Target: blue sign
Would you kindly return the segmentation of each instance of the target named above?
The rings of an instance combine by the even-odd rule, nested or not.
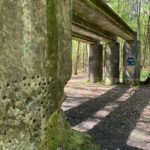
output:
[[[126,65],[131,66],[135,66],[136,65],[135,58],[129,57],[128,59],[127,57],[126,64]]]

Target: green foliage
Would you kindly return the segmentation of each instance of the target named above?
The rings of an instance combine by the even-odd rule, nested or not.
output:
[[[80,40],[79,51],[79,58],[78,63],[77,70],[81,71],[86,72],[87,64],[88,55],[87,48],[87,43],[81,42]],[[73,40],[72,41],[72,67],[74,68],[76,67],[77,57],[77,53],[79,41]]]
[[[150,62],[149,58],[150,54],[150,49],[148,44],[149,44],[147,37],[148,21],[150,5],[149,0],[103,0],[119,15],[120,15],[121,18],[124,19],[127,24],[135,31],[137,31],[138,35],[138,38],[141,42],[141,65],[144,65],[144,67],[149,66],[150,66]]]
[[[149,71],[142,71],[140,77],[140,81],[145,81],[149,75]]]
[[[98,148],[98,146],[93,143],[91,138],[89,135],[80,133],[72,130],[69,125],[65,120],[63,115],[58,111],[56,111],[51,117],[49,120],[48,131],[50,133],[49,135],[48,142],[49,146],[49,150],[100,150],[100,148]]]

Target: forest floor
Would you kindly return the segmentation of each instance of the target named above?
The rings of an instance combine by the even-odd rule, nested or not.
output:
[[[72,76],[71,80],[68,83],[65,90],[67,97],[65,102],[63,103],[62,108],[65,113],[67,119],[70,123],[73,129],[81,132],[85,132],[91,135],[97,144],[100,144],[104,150],[150,150],[150,87],[130,88],[123,86],[105,86],[97,83],[93,84],[86,82],[86,74],[81,74],[77,76]]]

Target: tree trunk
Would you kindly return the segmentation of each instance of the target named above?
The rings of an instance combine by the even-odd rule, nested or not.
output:
[[[137,20],[138,34],[138,39],[140,42],[141,38],[141,2],[140,2],[137,0],[138,13]]]
[[[85,44],[82,52],[83,56],[83,58],[82,62],[83,60],[82,64],[83,72],[85,71],[84,67],[85,69]]]
[[[78,74],[78,70],[79,56],[80,46],[80,42],[79,40],[78,44],[76,56],[74,67],[74,75],[77,75]]]
[[[86,61],[85,66],[85,72],[87,72],[88,68],[87,70],[88,66],[88,44],[86,43],[85,56],[85,63]]]
[[[147,53],[146,52],[148,44],[148,40],[150,37],[149,36],[150,32],[149,34],[150,30],[149,32],[150,21],[150,17],[149,16],[147,26],[147,30],[145,34],[146,37],[145,38],[143,52],[143,58],[140,69],[141,71],[142,69],[143,68],[145,64],[146,58]],[[150,42],[150,41],[149,40],[149,42]]]

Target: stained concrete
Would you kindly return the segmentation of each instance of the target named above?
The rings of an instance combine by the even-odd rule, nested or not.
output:
[[[119,83],[120,68],[119,67],[120,57],[119,59],[120,55],[120,47],[119,43],[115,42],[109,42],[108,44],[107,42],[105,53],[105,77],[104,75],[105,84],[108,85]]]
[[[73,14],[80,17],[81,18],[80,21],[79,21],[73,17],[73,22],[74,22],[79,25],[81,25],[83,26],[84,21],[89,22],[90,25],[91,23],[93,27],[91,27],[84,25],[86,31],[86,27],[88,27],[88,29],[92,29],[93,30],[98,31],[96,27],[98,27],[99,30],[104,30],[100,33],[104,33],[104,31],[105,31],[117,36],[119,36],[124,39],[128,40],[132,40],[136,38],[136,34],[121,18],[102,0],[73,0]],[[109,34],[106,33],[104,37]]]
[[[72,11],[72,1],[64,0],[43,0],[33,1],[29,0],[23,1],[13,0],[1,0],[0,3],[0,67],[0,149],[5,150],[49,150],[49,139],[55,140],[52,134],[49,133],[51,126],[48,126],[49,122],[49,119],[54,112],[59,109],[63,99],[63,91],[64,87],[71,75],[71,37],[72,39],[71,31],[72,21],[71,17]],[[133,36],[127,34],[124,38],[129,39]],[[81,11],[87,10],[87,7]],[[58,125],[58,129],[62,127]],[[95,16],[97,19],[97,12]]]
[[[89,49],[88,56],[89,54],[88,59],[88,80],[93,83],[97,82],[101,82],[102,80],[103,69],[102,65],[103,57],[103,46],[98,43],[93,43],[95,44],[90,44]]]
[[[71,1],[65,0],[41,0],[35,1],[27,0],[23,1],[13,0],[14,1],[6,0],[1,0],[0,5],[0,55],[0,150],[36,150],[40,149],[45,150],[49,149],[48,146],[48,135],[47,126],[48,120],[52,113],[60,107],[63,93],[63,88],[70,77],[71,73],[71,31]]]
[[[123,51],[123,64],[124,68],[123,75],[123,82],[130,85],[136,85],[140,83],[140,55],[141,45],[140,41],[135,40],[131,40],[129,41],[125,41]]]

